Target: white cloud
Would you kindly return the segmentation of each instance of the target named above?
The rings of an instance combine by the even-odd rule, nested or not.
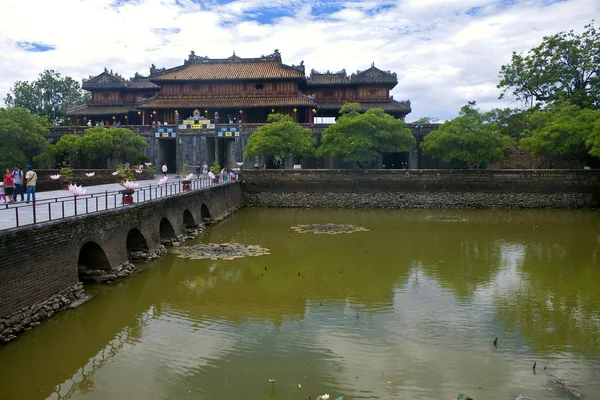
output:
[[[498,71],[501,65],[509,62],[512,51],[525,51],[540,43],[543,36],[570,29],[580,30],[595,16],[600,15],[600,4],[595,0],[573,0],[553,2],[542,0],[372,0],[365,1],[283,0],[192,1],[188,0],[133,0],[108,3],[104,0],[61,0],[60,5],[42,0],[11,0],[3,8],[3,23],[0,27],[0,98],[4,97],[16,80],[33,80],[43,69],[53,69],[77,79],[100,73],[106,67],[128,77],[137,72],[146,74],[151,63],[163,68],[180,65],[191,51],[214,58],[229,57],[234,50],[240,57],[254,57],[280,49],[285,64],[297,64],[303,59],[308,70],[339,70],[345,67],[348,73],[368,68],[373,61],[380,68],[398,73],[399,84],[392,92],[396,100],[411,99],[413,108],[409,120],[429,115],[444,119],[452,118],[468,100],[476,100],[484,108],[509,106],[510,102],[497,100]],[[33,53],[23,42],[54,46],[54,50]]]

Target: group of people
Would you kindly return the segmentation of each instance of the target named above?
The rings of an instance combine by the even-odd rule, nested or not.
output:
[[[15,166],[12,172],[8,167],[1,183],[0,184],[0,199],[3,199],[5,203],[15,203],[20,193],[21,201],[25,201],[24,193],[27,193],[26,203],[29,203],[31,199],[35,202],[36,198],[35,194],[35,190],[37,182],[37,175],[35,171],[33,171],[31,165],[27,165],[27,171],[24,175],[22,170]]]
[[[89,127],[96,126],[97,127],[102,126],[107,127],[111,126],[111,124],[109,124],[109,121],[95,121],[95,125],[94,124],[91,120],[87,120],[89,121],[85,124]],[[112,126],[121,126],[120,121],[114,121],[112,122]]]

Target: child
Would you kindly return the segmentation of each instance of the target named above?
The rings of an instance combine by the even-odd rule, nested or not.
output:
[[[0,182],[0,199],[3,199],[5,203],[7,202],[4,190],[4,183],[2,182]]]

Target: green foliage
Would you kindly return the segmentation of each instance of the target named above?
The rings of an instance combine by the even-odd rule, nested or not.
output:
[[[342,114],[353,113],[357,113],[361,111],[361,107],[360,103],[350,102],[346,102],[348,103],[344,103],[340,109],[339,113]]]
[[[68,134],[62,136],[57,142],[46,147],[46,151],[38,156],[33,158],[37,161],[46,161],[51,164],[55,164],[57,160],[65,160],[70,165],[78,165],[82,155],[80,154],[82,137],[74,134]]]
[[[512,143],[509,138],[500,134],[495,124],[485,123],[485,116],[475,109],[465,106],[461,109],[458,117],[441,125],[439,129],[428,134],[421,144],[422,151],[444,162],[453,162],[458,164],[462,169],[474,164],[479,165],[483,163],[495,162],[504,158],[503,150]]]
[[[47,132],[48,121],[44,118],[38,117],[21,108],[0,108],[0,167],[3,172],[7,168],[11,169],[15,166],[25,167],[29,160],[33,159],[33,156],[40,153],[46,147],[47,143],[44,136]]]
[[[502,136],[504,136],[515,139],[525,138],[531,126],[530,114],[536,110],[535,108],[525,110],[505,108],[506,109],[501,109],[495,108],[488,112],[484,116],[486,121],[495,124],[498,131]]]
[[[321,156],[340,157],[347,162],[355,162],[362,167],[377,162],[381,154],[408,151],[414,146],[416,142],[410,129],[406,128],[403,121],[395,119],[380,109],[371,109],[362,114],[358,112],[352,103],[347,103],[341,109],[346,111],[338,119],[336,123],[328,127],[323,133],[319,150]]]
[[[154,175],[156,171],[156,169],[154,165],[152,164],[150,165],[145,167],[146,173],[147,171],[149,175]]]
[[[133,172],[130,168],[127,168],[125,164],[120,164],[117,168],[118,175],[121,180],[126,181],[136,181],[135,176]]]
[[[37,80],[31,82],[25,81],[17,81],[4,99],[6,106],[12,108],[16,107],[26,109],[36,115],[46,117],[54,124],[64,124],[66,121],[66,108],[82,104],[89,99],[89,94],[84,94],[79,83],[68,76],[63,77],[58,73],[53,70],[45,70]]]
[[[183,177],[185,177],[190,174],[191,170],[190,168],[189,161],[187,160],[185,160],[182,166],[181,173],[179,174]]]
[[[436,123],[440,120],[439,119],[434,117],[427,116],[418,119],[410,123],[415,124],[425,124]]]
[[[214,161],[210,168],[210,170],[214,175],[218,175],[220,173],[221,169],[220,164],[216,161]]]
[[[535,156],[559,156],[572,161],[579,162],[585,159],[588,153],[592,155],[600,155],[596,148],[597,138],[597,128],[600,121],[600,111],[588,109],[583,109],[579,106],[566,103],[557,103],[544,110],[539,110],[532,113],[530,119],[531,128],[528,132],[529,136],[520,142],[520,146],[529,151]]]
[[[61,167],[60,172],[61,178],[64,183],[71,183],[73,179],[73,171],[70,167],[66,166],[62,166],[64,167]]]
[[[501,98],[508,94],[526,102],[534,100],[545,103],[563,100],[567,100],[583,108],[600,108],[600,71],[598,67],[600,52],[600,32],[596,31],[594,24],[590,22],[581,34],[577,34],[572,31],[560,33],[544,38],[542,43],[524,55],[513,52],[511,63],[502,66],[499,75],[501,80],[497,88],[502,89]]]
[[[264,125],[251,135],[247,143],[245,151],[245,158],[249,159],[262,156],[284,160],[290,155],[295,158],[306,157],[314,154],[315,145],[315,141],[310,130],[302,127],[293,121],[290,116],[278,114],[271,114],[267,117],[269,123]]]

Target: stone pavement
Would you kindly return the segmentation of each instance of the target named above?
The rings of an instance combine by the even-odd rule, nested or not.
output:
[[[109,184],[90,186],[83,186],[87,191],[86,195],[77,197],[73,196],[68,190],[56,190],[36,193],[35,216],[33,202],[27,204],[18,197],[18,202],[11,204],[0,202],[0,230],[8,229],[20,226],[43,222],[78,215],[122,207],[122,195],[118,192],[124,189],[120,184]],[[168,174],[168,184],[158,186],[158,180],[145,180],[135,181],[140,187],[133,195],[134,203],[142,202],[157,198],[173,195],[181,192],[181,179],[175,179],[175,174]],[[198,190],[214,185],[208,180],[201,179],[192,181],[192,190]]]

